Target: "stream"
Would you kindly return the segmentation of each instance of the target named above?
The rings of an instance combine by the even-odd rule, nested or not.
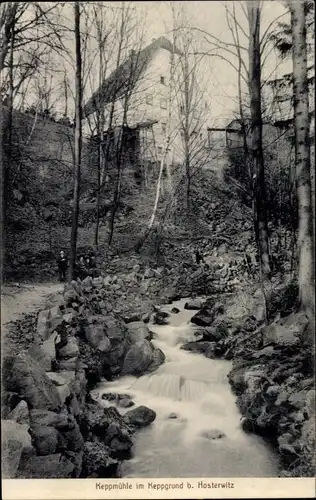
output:
[[[180,345],[192,339],[194,330],[190,320],[196,311],[183,310],[185,299],[162,308],[169,313],[174,306],[180,309],[179,314],[170,314],[169,324],[165,326],[149,325],[154,334],[153,344],[165,353],[166,361],[152,374],[139,377],[123,377],[113,382],[101,382],[95,390],[100,395],[107,392],[129,394],[133,399],[135,406],[146,405],[157,413],[156,419],[150,426],[140,430],[136,433],[132,459],[123,462],[121,469],[121,477],[159,477],[163,478],[174,477],[277,477],[279,470],[278,460],[270,446],[261,438],[255,435],[245,433],[240,426],[241,415],[235,403],[235,397],[230,389],[227,376],[231,368],[231,361],[207,359],[201,355],[181,350]],[[104,406],[112,404],[102,399]],[[129,411],[119,408],[120,413]]]

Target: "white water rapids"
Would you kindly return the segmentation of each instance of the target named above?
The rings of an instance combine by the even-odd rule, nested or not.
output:
[[[235,403],[235,397],[231,392],[227,377],[232,364],[225,360],[213,360],[180,349],[181,344],[192,339],[193,328],[189,322],[195,311],[183,310],[184,300],[163,308],[170,312],[173,307],[179,307],[180,313],[170,315],[168,326],[150,325],[150,329],[156,334],[152,343],[166,354],[166,361],[152,374],[139,377],[125,377],[112,382],[102,382],[94,392],[101,394],[108,392],[132,395],[135,406],[144,405],[154,410],[157,415],[156,420],[148,427],[140,430],[136,433],[132,459],[124,462],[121,471],[123,477],[232,477],[277,477],[279,468],[278,462],[273,452],[260,437],[244,433],[240,426],[240,414]],[[218,439],[212,439],[219,430],[224,436]],[[178,418],[168,418],[172,412]],[[106,401],[101,401],[106,405],[113,404]],[[129,411],[119,408],[120,413]]]

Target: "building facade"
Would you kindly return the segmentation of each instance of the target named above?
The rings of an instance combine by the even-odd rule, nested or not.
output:
[[[208,107],[203,99],[196,100],[196,106],[192,105],[194,97],[190,96],[191,109],[185,106],[186,101],[183,89],[184,78],[178,69],[182,66],[177,63],[182,56],[165,37],[161,37],[139,52],[131,51],[129,58],[120,66],[116,69],[86,104],[84,111],[85,117],[91,119],[91,115],[97,112],[99,103],[104,106],[104,131],[105,135],[114,129],[125,129],[125,136],[129,130],[134,139],[134,160],[148,162],[164,161],[170,165],[183,162],[188,142],[191,148],[202,148],[205,143],[207,136],[206,124],[208,111]]]

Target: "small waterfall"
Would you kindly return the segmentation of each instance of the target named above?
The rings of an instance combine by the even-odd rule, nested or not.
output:
[[[169,373],[165,373],[160,375],[156,375],[144,376],[138,379],[131,387],[132,390],[142,391],[154,396],[168,398],[174,401],[195,401],[204,397],[209,389],[206,383],[192,380],[188,380],[184,377],[180,375]]]
[[[278,474],[278,463],[271,451],[259,437],[245,434],[240,427],[240,414],[235,403],[235,396],[231,393],[227,378],[231,363],[223,360],[214,360],[182,350],[180,345],[194,337],[194,328],[189,321],[195,311],[183,310],[184,301],[179,301],[165,308],[169,313],[174,306],[181,310],[179,314],[170,314],[168,326],[150,325],[150,329],[154,334],[154,345],[162,349],[166,356],[166,361],[154,373],[137,378],[131,376],[100,384],[96,391],[129,394],[133,399],[135,406],[142,405],[148,406],[156,412],[156,419],[153,424],[137,433],[133,459],[124,462],[122,469],[123,477],[272,477]],[[121,413],[125,413],[129,409],[118,408]],[[113,402],[103,401],[106,406]]]

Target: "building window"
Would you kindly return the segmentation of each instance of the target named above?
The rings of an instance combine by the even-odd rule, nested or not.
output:
[[[184,106],[182,105],[180,105],[180,113],[183,114],[184,114]]]
[[[161,99],[160,102],[160,107],[163,109],[167,109],[167,100],[165,99]]]
[[[160,83],[164,85],[165,83],[165,77],[164,76],[160,76]]]
[[[146,103],[149,105],[153,105],[153,96],[151,94],[147,94],[146,97]]]
[[[166,123],[162,123],[161,126],[162,132],[165,134],[166,133],[166,129],[167,127]]]

